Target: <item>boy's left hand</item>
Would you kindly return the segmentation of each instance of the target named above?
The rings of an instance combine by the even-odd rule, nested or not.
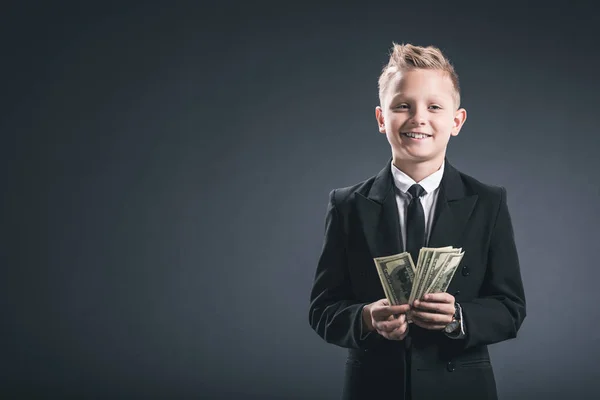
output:
[[[455,297],[447,293],[434,293],[424,295],[422,299],[414,301],[409,314],[415,324],[425,329],[434,330],[442,330],[452,321],[455,311]]]

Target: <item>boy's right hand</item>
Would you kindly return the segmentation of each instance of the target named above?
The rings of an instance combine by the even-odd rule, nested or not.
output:
[[[405,338],[408,332],[408,324],[406,318],[406,314],[410,308],[409,304],[390,306],[388,299],[382,299],[367,305],[363,309],[363,319],[366,325],[369,330],[374,330],[382,336],[390,340],[401,340]]]

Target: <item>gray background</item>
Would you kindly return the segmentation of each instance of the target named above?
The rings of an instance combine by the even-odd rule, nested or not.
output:
[[[542,3],[527,8],[503,3],[474,6],[449,1],[419,5],[375,2],[361,7],[294,4],[176,3],[100,3],[10,6],[2,12],[1,180],[2,185],[1,310],[0,392],[13,397],[174,398],[332,399],[340,395],[345,350],[324,343],[308,326],[308,298],[322,241],[328,191],[352,184],[379,172],[390,156],[389,146],[376,127],[377,79],[392,41],[439,46],[454,63],[462,82],[463,104],[470,114],[461,134],[449,142],[448,157],[455,166],[485,182],[506,187],[520,255],[529,313],[517,339],[491,347],[501,399],[592,398],[600,391],[597,292],[600,270],[596,261],[599,215],[598,48],[600,18],[590,2],[554,8]]]

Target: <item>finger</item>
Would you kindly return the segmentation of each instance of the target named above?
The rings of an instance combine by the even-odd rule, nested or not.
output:
[[[402,305],[398,305],[390,306],[389,308],[393,315],[394,314],[403,314],[410,310],[410,305],[408,304],[404,304]]]
[[[402,340],[407,335],[408,331],[408,324],[404,324],[399,327],[391,332],[380,332],[381,335],[390,340]]]
[[[389,301],[385,298],[378,300],[375,304],[383,306],[388,306],[390,305]]]
[[[391,332],[403,325],[406,321],[406,317],[402,314],[400,317],[391,321],[377,321],[373,324],[376,329],[379,330],[386,332]]]
[[[390,316],[395,315],[406,313],[410,307],[407,305],[400,306],[389,306],[373,307],[371,311],[373,318],[380,321],[388,319]]]
[[[449,324],[452,320],[452,316],[445,315],[443,314],[431,313],[424,311],[420,311],[414,310],[411,315],[413,319],[416,319],[426,323]]]
[[[406,321],[406,317],[402,314],[401,316],[397,318],[390,321],[386,321],[378,322],[376,323],[377,327],[381,329],[382,331],[391,332],[403,325]]]
[[[387,299],[381,299],[375,302],[370,305],[371,313],[378,312],[378,311],[386,308],[389,307],[389,303]]]
[[[413,321],[418,320],[425,323],[441,325],[445,325],[449,324],[452,320],[452,316],[441,314],[435,313],[431,313],[424,311],[413,310],[411,314]]]
[[[410,306],[407,304],[396,306],[390,306],[378,308],[373,308],[371,314],[375,320],[381,321],[394,318],[398,318],[398,316],[404,314],[410,310]]]
[[[403,326],[394,331],[390,334],[390,337],[394,340],[400,340],[404,339],[407,335],[408,331],[408,326],[403,325]]]
[[[446,325],[435,324],[431,324],[415,319],[413,322],[418,326],[425,329],[432,330],[440,330],[444,329]]]
[[[384,308],[372,308],[371,313],[373,320],[380,322],[388,320],[390,320],[393,318],[390,318],[392,314],[387,310]]]
[[[452,304],[415,300],[414,303],[414,308],[418,311],[428,311],[434,313],[438,313],[452,316],[454,313],[454,307]]]
[[[391,321],[393,321],[398,318],[391,314],[386,316],[381,314],[382,313],[377,313],[372,315],[373,317],[373,321],[378,322]]]
[[[401,322],[399,323],[404,324],[406,321],[406,314],[400,314],[396,319],[396,321]]]
[[[442,292],[438,293],[431,293],[427,294],[422,297],[422,300],[429,302],[447,303],[452,304],[454,303],[455,299],[452,295],[446,292]]]
[[[386,307],[390,305],[389,301],[385,298],[384,298],[372,303],[372,307]]]
[[[391,333],[393,331],[399,326],[397,325],[390,325],[390,323],[386,322],[382,322],[374,324],[374,328],[379,332]]]

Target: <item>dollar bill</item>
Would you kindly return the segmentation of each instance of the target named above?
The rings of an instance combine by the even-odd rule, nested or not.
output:
[[[453,251],[452,245],[447,247],[437,248],[422,248],[419,253],[419,258],[417,262],[417,271],[415,280],[409,301],[411,303],[416,299],[420,298],[424,293],[426,283],[432,279],[431,273],[433,275],[432,266],[432,260],[437,260],[439,254]]]
[[[415,266],[409,253],[405,252],[396,255],[376,258],[374,260],[386,296],[391,305],[398,305],[408,303],[409,298],[412,288],[414,277]]]
[[[464,254],[461,248],[455,248],[449,246],[438,248],[421,248],[416,264],[409,253],[405,252],[389,256],[373,258],[386,297],[391,305],[396,305],[410,303],[428,293],[441,292],[446,291]]]
[[[464,255],[464,252],[457,254],[452,254],[448,256],[442,268],[427,290],[428,293],[446,292],[451,281],[456,271],[458,266]]]
[[[379,277],[381,282],[383,291],[386,298],[390,304],[394,304],[397,300],[394,295],[391,291],[391,285],[383,270],[377,261],[375,259],[375,263],[378,274]]]
[[[419,282],[421,282],[424,272],[426,263],[429,258],[430,254],[432,250],[431,248],[421,248],[419,252],[416,269],[415,280],[409,299],[409,303],[413,304],[412,303],[416,297],[416,295],[419,290]]]
[[[426,274],[422,277],[421,283],[419,287],[419,292],[415,295],[418,299],[429,292],[429,289],[435,278],[445,271],[442,267],[450,255],[460,253],[461,249],[446,248],[448,249],[436,249],[432,254],[428,261],[428,265],[426,270]]]

